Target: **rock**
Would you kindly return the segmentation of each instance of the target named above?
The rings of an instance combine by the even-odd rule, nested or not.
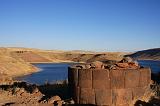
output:
[[[118,61],[112,60],[106,60],[102,62],[105,64],[110,65],[116,64]]]
[[[56,96],[51,97],[48,101],[49,104],[52,104],[58,101],[61,101],[61,98],[60,97],[56,95]]]
[[[116,69],[116,65],[112,64],[112,65],[109,64],[108,66],[107,64],[103,66],[105,67],[103,68],[107,69],[111,69],[115,70]]]
[[[91,65],[90,63],[91,67],[94,67],[99,69],[102,69],[104,65],[103,64],[103,63],[99,61],[94,61],[96,62],[92,62]]]
[[[19,95],[25,97],[26,97],[30,95],[30,94],[26,92],[23,92]]]
[[[138,67],[139,67],[139,65],[137,61],[134,61],[134,65]]]
[[[87,67],[83,64],[75,64],[77,65],[72,65],[72,68],[85,69]]]
[[[32,94],[34,97],[39,98],[43,97],[44,95],[39,91],[40,92],[36,92]]]
[[[90,69],[91,67],[91,65],[90,64],[86,64],[85,67],[86,69]]]
[[[57,106],[62,106],[63,102],[64,101],[59,100],[58,102],[57,100]]]
[[[71,104],[75,104],[74,100],[73,99],[68,102]]]
[[[129,66],[129,64],[127,63],[116,63],[117,66],[121,68],[128,68]]]
[[[119,62],[122,63],[126,63],[133,62],[133,59],[129,57],[125,57]]]
[[[33,93],[38,93],[39,91],[40,90],[36,87],[32,92]]]
[[[25,89],[23,88],[16,88],[17,90],[16,89],[15,93],[17,96],[21,96],[21,94],[25,92]],[[14,93],[13,92],[13,94],[14,94]]]

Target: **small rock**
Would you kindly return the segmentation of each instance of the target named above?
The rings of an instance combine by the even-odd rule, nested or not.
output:
[[[59,100],[58,102],[57,100],[57,106],[62,106],[63,102],[64,101]]]
[[[25,92],[25,89],[24,88],[20,88],[19,90],[14,93],[18,96],[22,96],[20,95]]]
[[[102,69],[103,67],[103,63],[99,61],[96,61],[91,63],[91,67],[96,67],[94,68]]]
[[[116,69],[116,65],[112,64],[114,65],[109,64],[105,64],[104,67],[106,69],[111,69],[115,70]]]
[[[71,104],[75,104],[74,100],[73,99],[68,102]]]
[[[40,91],[39,90],[37,87],[32,91],[32,93],[36,93]]]
[[[116,63],[117,66],[121,68],[128,68],[129,66],[129,64],[127,63]]]
[[[52,104],[56,101],[61,101],[61,98],[58,96],[54,96],[52,97],[48,100],[49,105],[50,104]]]
[[[29,96],[29,93],[25,92],[23,92],[19,95],[25,97]]]
[[[37,98],[40,98],[44,96],[40,91],[38,92],[32,94],[32,95]]]
[[[133,59],[129,57],[125,57],[119,62],[122,63],[126,63],[133,62]]]
[[[91,65],[90,64],[86,64],[85,67],[86,69],[90,69],[91,67]]]

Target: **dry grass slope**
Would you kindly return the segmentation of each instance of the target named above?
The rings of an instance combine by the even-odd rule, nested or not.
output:
[[[0,74],[11,76],[17,76],[27,74],[29,74],[37,71],[37,68],[30,64],[31,63],[47,63],[54,62],[52,63],[67,62],[90,62],[100,60],[98,61],[113,60],[121,60],[122,58],[126,53],[112,52],[107,52],[99,53],[95,52],[77,51],[61,51],[55,50],[57,51],[51,50],[41,50],[37,49],[19,48],[0,48]]]

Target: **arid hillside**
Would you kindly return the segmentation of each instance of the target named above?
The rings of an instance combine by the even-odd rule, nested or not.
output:
[[[37,71],[37,68],[32,65],[31,63],[48,63],[71,62],[91,62],[95,61],[116,60],[121,60],[122,58],[126,53],[116,52],[102,52],[104,53],[96,52],[77,51],[67,51],[49,50],[30,49],[26,48],[0,48],[0,74],[12,76],[17,76],[32,73]]]
[[[18,58],[14,58],[11,53],[10,51],[5,48],[0,48],[0,75],[16,76],[23,75],[35,72],[37,71],[37,68],[30,64],[26,62],[22,59]]]
[[[132,54],[126,56],[129,56],[135,59],[140,60],[160,60],[160,48],[154,48],[156,49],[151,49],[139,51]]]

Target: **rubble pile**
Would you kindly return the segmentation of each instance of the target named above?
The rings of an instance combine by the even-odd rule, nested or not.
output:
[[[129,57],[125,57],[120,61],[115,61],[109,60],[101,62],[102,61],[95,61],[91,63],[79,64],[77,64],[71,67],[82,69],[115,69],[113,70],[118,69],[136,69],[140,68],[140,67],[137,61],[135,61],[131,58]]]

